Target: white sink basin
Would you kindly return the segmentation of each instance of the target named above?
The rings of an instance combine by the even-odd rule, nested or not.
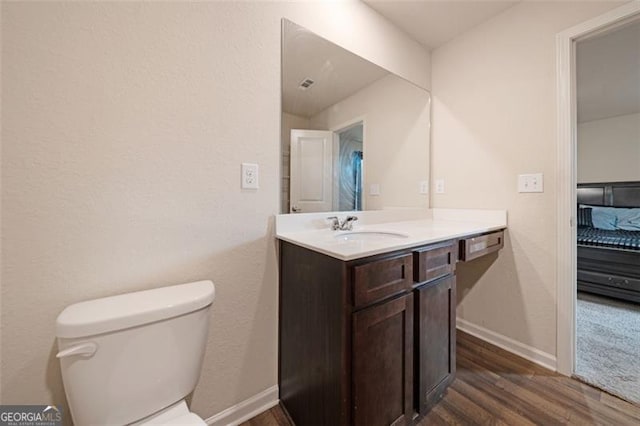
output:
[[[408,238],[408,235],[406,234],[394,232],[378,231],[369,231],[363,230],[361,231],[351,231],[338,234],[334,238],[345,241],[383,241],[401,239]]]

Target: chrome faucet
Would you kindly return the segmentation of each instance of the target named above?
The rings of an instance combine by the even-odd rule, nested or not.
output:
[[[348,216],[343,220],[339,219],[337,216],[333,216],[326,219],[331,221],[331,229],[334,231],[340,230],[347,231],[351,231],[353,228],[353,222],[359,219],[355,216]]]

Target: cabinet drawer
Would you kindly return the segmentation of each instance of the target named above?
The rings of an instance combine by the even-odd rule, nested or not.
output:
[[[412,285],[412,259],[411,254],[406,254],[401,256],[383,259],[375,261],[354,267],[354,279],[353,283],[354,293],[354,303],[355,307],[361,307],[386,298],[410,289]]]
[[[578,270],[577,273],[577,277],[578,281],[588,282],[622,289],[640,292],[640,279],[636,278],[609,274],[592,271]]]
[[[451,241],[444,244],[419,249],[414,251],[414,279],[417,283],[427,281],[453,273],[455,269],[456,257],[456,246],[455,241]]]
[[[468,238],[460,240],[460,261],[469,261],[493,252],[500,250],[504,245],[504,231],[499,231],[483,235]]]

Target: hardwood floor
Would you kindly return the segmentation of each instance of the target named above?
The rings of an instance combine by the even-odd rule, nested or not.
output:
[[[509,425],[609,425],[613,426],[640,425],[640,406],[634,405],[571,378],[559,375],[467,334],[458,331],[457,362],[457,376],[443,399],[418,425]],[[277,406],[245,422],[242,426],[291,426],[281,407]]]

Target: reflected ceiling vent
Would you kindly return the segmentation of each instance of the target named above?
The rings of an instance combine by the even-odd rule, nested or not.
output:
[[[306,78],[300,83],[298,88],[301,90],[306,90],[308,89],[315,84],[315,81],[309,78]]]

